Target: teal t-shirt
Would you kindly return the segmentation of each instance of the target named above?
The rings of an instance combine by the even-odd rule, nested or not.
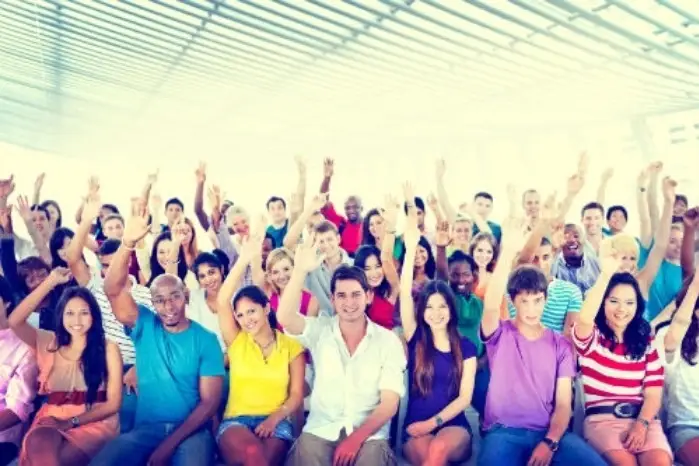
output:
[[[676,296],[682,287],[683,279],[681,266],[670,262],[664,259],[650,288],[644,316],[649,321],[653,320]],[[640,255],[638,263],[638,269],[641,270],[646,264],[652,247],[652,243],[650,248],[640,247]]]
[[[158,316],[149,308],[139,304],[139,314],[135,327],[126,330],[134,343],[137,358],[136,371],[138,382],[138,393],[135,425],[162,423],[181,424],[200,402],[199,385],[199,377],[223,376],[225,372],[221,350],[216,336],[192,320],[188,329],[179,333],[171,333],[165,330]]]
[[[478,357],[483,353],[484,347],[483,343],[480,337],[480,328],[483,312],[483,301],[472,293],[467,297],[457,293],[456,298],[456,302],[458,318],[457,328],[461,336],[469,339],[476,346],[476,353]]]

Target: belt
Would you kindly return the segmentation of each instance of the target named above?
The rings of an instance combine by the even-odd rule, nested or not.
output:
[[[623,402],[612,405],[596,406],[585,409],[585,417],[600,414],[612,414],[616,417],[622,419],[629,419],[638,417],[642,405],[639,403],[634,403]]]

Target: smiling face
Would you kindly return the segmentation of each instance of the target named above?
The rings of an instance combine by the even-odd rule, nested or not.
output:
[[[269,319],[268,315],[270,310],[263,306],[246,297],[238,299],[234,312],[234,316],[239,325],[242,330],[254,336],[269,327]]]
[[[166,206],[165,215],[167,219],[169,225],[173,225],[176,220],[183,214],[183,209],[179,204],[175,203],[171,203]]]
[[[480,196],[475,198],[474,202],[476,213],[482,218],[487,220],[493,209],[493,204],[491,200],[485,197]]]
[[[610,229],[614,234],[619,233],[623,231],[626,225],[627,221],[626,217],[621,210],[613,210],[609,217],[608,224]]]
[[[426,248],[419,244],[418,243],[417,249],[416,247],[414,266],[419,268],[425,266],[429,258],[429,254]]]
[[[591,236],[595,236],[601,234],[603,226],[603,222],[604,216],[603,212],[599,209],[595,207],[591,207],[583,211],[582,220],[583,225],[587,234]]]
[[[247,215],[238,214],[234,215],[231,215],[229,220],[235,234],[242,236],[246,236],[249,232],[249,226],[248,219]]]
[[[339,320],[348,323],[357,322],[365,318],[365,313],[367,306],[371,299],[371,294],[364,291],[361,285],[358,281],[350,279],[344,280],[337,280],[335,284],[335,289],[332,298],[332,303]]]
[[[272,265],[268,267],[268,278],[274,287],[281,291],[286,287],[293,271],[293,266],[290,259],[288,257],[284,257],[279,260],[275,261]]]
[[[67,301],[67,302],[63,312],[62,323],[67,332],[73,337],[81,337],[87,334],[88,330],[92,327],[93,320],[88,303],[80,297],[75,297]]]
[[[492,260],[494,255],[492,244],[487,240],[482,240],[475,244],[473,251],[473,257],[479,267],[484,268],[488,266]]]
[[[268,203],[268,212],[271,219],[273,223],[278,224],[283,223],[286,219],[286,208],[283,200],[276,200]]]
[[[445,329],[450,319],[450,310],[446,300],[441,293],[433,293],[427,300],[424,315],[424,321],[432,330],[432,331]]]
[[[44,205],[46,206],[46,208],[49,212],[50,218],[49,222],[52,229],[55,230],[57,226],[57,223],[60,217],[60,214],[58,210],[55,205],[48,203]]]
[[[468,244],[471,239],[473,228],[472,224],[469,220],[461,219],[455,222],[453,227],[452,236],[454,243],[461,245]]]
[[[355,223],[359,220],[361,216],[362,208],[361,200],[355,196],[350,196],[345,203],[345,213],[347,218],[350,223]]]
[[[607,323],[612,330],[616,332],[623,332],[628,325],[635,316],[637,308],[637,296],[633,286],[626,284],[619,284],[612,289],[604,302],[604,313]]]
[[[156,252],[156,256],[158,263],[163,269],[167,269],[169,257],[173,246],[172,241],[167,239],[162,239],[158,244]]]
[[[381,240],[383,236],[384,230],[384,223],[383,219],[380,215],[376,214],[370,217],[369,222],[369,231],[373,238],[377,241]]]
[[[472,292],[476,276],[469,263],[464,261],[458,261],[460,262],[455,262],[449,265],[449,283],[455,294],[466,296],[469,296]]]
[[[526,216],[530,218],[538,218],[540,207],[540,198],[539,194],[535,191],[527,191],[523,196],[523,207],[525,211]]]
[[[37,209],[31,212],[32,223],[34,227],[39,233],[44,234],[48,232],[50,228],[49,221],[45,211]]]
[[[667,249],[665,258],[669,261],[676,262],[680,260],[681,248],[683,240],[684,233],[683,229],[681,225],[673,225],[671,231],[670,238]]]
[[[567,225],[564,230],[564,242],[562,248],[562,253],[565,259],[569,259],[571,258],[576,259],[582,257],[583,253],[582,234],[579,228],[573,225]]]
[[[186,296],[184,286],[176,277],[166,275],[158,277],[157,281],[151,286],[151,295],[154,308],[162,323],[166,327],[176,327],[185,322]]]
[[[197,280],[201,288],[211,292],[217,292],[220,288],[223,282],[223,276],[220,268],[204,263],[199,265],[196,271]]]
[[[365,272],[368,281],[371,288],[376,288],[380,286],[384,279],[384,274],[383,270],[382,265],[379,259],[376,255],[369,255],[366,259],[363,269]]]
[[[103,221],[103,232],[106,238],[111,239],[120,239],[123,237],[124,229],[124,224],[122,220],[118,218],[111,218]]]

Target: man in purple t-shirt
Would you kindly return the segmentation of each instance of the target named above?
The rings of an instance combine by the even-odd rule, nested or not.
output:
[[[580,437],[568,431],[572,410],[572,381],[576,371],[571,343],[561,335],[542,326],[541,319],[546,301],[548,281],[539,268],[524,266],[514,271],[508,280],[512,264],[522,242],[521,229],[511,220],[503,227],[503,242],[499,258],[485,295],[481,332],[488,356],[491,374],[483,425],[485,432],[478,463],[490,466],[549,465],[563,465],[584,464],[588,466],[603,466],[607,463]],[[516,310],[515,320],[500,322],[500,307],[506,287]]]

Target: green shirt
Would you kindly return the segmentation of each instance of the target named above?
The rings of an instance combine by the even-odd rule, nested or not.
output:
[[[458,319],[457,327],[460,334],[464,337],[468,338],[476,347],[478,356],[482,355],[484,347],[480,337],[480,327],[483,311],[483,304],[482,300],[472,293],[467,297],[460,294],[456,295],[456,299]]]

